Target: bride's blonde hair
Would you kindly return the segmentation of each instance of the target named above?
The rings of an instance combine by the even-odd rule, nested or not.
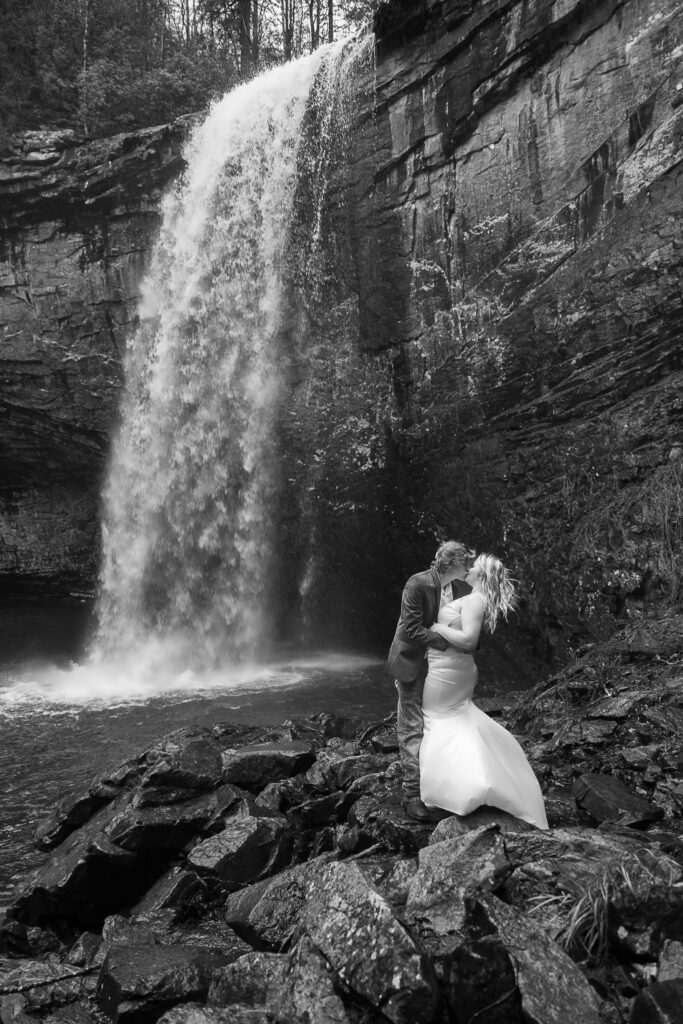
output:
[[[501,561],[492,554],[482,553],[476,559],[471,570],[478,575],[482,582],[482,592],[485,599],[485,605],[484,624],[491,633],[495,630],[500,614],[506,621],[510,611],[514,610],[517,604],[517,598],[514,587],[515,582]]]

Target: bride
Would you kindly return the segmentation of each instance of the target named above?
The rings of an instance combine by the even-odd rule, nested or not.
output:
[[[472,694],[477,681],[477,669],[470,651],[476,649],[482,626],[492,633],[501,614],[505,619],[514,606],[515,594],[508,572],[499,559],[490,554],[480,554],[465,579],[473,589],[470,594],[443,606],[432,629],[458,648],[450,647],[442,652],[432,647],[428,648],[428,671],[423,694],[424,734],[420,750],[420,791],[425,805],[465,815],[484,804],[496,807],[543,829],[548,827],[540,786],[519,744],[512,735],[473,704]]]

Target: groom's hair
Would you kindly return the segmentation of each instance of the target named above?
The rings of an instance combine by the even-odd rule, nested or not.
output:
[[[470,565],[476,556],[476,552],[462,543],[457,541],[450,540],[442,543],[439,547],[435,555],[433,564],[439,572],[450,568],[455,565]]]

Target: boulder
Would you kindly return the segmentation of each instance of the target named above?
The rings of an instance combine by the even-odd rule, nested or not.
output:
[[[308,936],[324,957],[341,983],[375,1007],[381,1007],[382,1014],[396,1024],[426,1024],[433,1020],[438,1002],[438,991],[432,969],[409,934],[396,918],[386,900],[373,888],[355,863],[333,862],[326,866],[307,902],[300,920],[301,933]]]
[[[46,851],[55,848],[75,830],[85,823],[99,810],[113,799],[115,790],[109,794],[101,793],[95,794],[88,792],[77,797],[68,797],[61,800],[53,811],[39,823],[34,833],[34,841],[38,849]]]
[[[657,979],[660,982],[678,979],[683,979],[683,941],[666,940],[659,957]]]
[[[228,896],[225,905],[225,920],[240,935],[254,945],[271,949],[282,949],[290,943],[298,926],[299,918],[309,896],[316,888],[330,859],[327,854],[315,859],[281,872],[273,878],[246,887]]]
[[[466,1020],[485,1019],[503,1022],[524,1020],[538,1024],[599,1024],[598,1000],[579,968],[548,936],[542,928],[492,894],[470,902],[464,927],[465,941],[454,953],[449,974],[449,1001]],[[501,978],[506,988],[498,994]]]
[[[272,1018],[267,1015],[265,1010],[241,1005],[232,1005],[226,1008],[207,1006],[200,1003],[186,1003],[175,1007],[163,1014],[159,1020],[159,1024],[201,1024],[272,1024]]]
[[[150,853],[168,855],[182,850],[189,841],[209,827],[226,806],[222,798],[227,797],[228,807],[233,798],[232,790],[226,792],[208,793],[180,802],[174,802],[168,805],[142,806],[135,796],[121,813],[112,817],[106,829],[106,836],[122,849],[138,853]]]
[[[107,837],[106,830],[113,817],[124,813],[131,798],[129,794],[123,794],[111,804],[101,809],[92,819],[66,839],[52,854],[49,860],[29,875],[16,894],[7,912],[9,918],[31,924],[43,924],[55,919],[67,919],[86,927],[99,926],[104,917],[138,898],[149,885],[151,880],[136,853],[122,849]]]
[[[392,755],[366,753],[345,756],[327,749],[320,752],[315,762],[307,772],[305,778],[307,783],[315,790],[328,793],[341,789],[348,789],[357,779],[370,774],[378,774],[387,769],[394,759]]]
[[[506,855],[503,840],[495,826],[489,825],[450,839],[443,840],[420,851],[418,869],[409,888],[405,909],[405,919],[435,964],[441,965],[461,941],[463,924],[466,914],[466,900],[482,892],[490,892],[498,890],[512,870]]]
[[[132,915],[140,917],[170,908],[179,912],[183,911],[206,894],[207,888],[206,883],[196,872],[189,870],[184,866],[176,865],[163,874],[145,894],[132,909]]]
[[[174,790],[204,791],[216,788],[221,781],[222,773],[221,748],[216,739],[209,732],[198,735],[175,733],[170,735],[154,748],[154,761],[143,775],[141,781],[142,788],[164,788]]]
[[[224,1007],[234,1004],[265,1006],[268,990],[279,990],[289,961],[285,954],[256,951],[251,951],[231,963],[216,970],[213,975],[207,998],[207,1004],[211,1006]]]
[[[403,807],[400,783],[394,780],[381,780],[374,783],[371,790],[371,794],[360,797],[350,809],[347,819],[350,828],[357,830],[359,842],[372,844],[379,843],[388,850],[412,853],[428,843],[434,824],[417,822],[408,818]]]
[[[329,964],[308,938],[304,936],[289,953],[285,970],[277,986],[269,988],[266,1007],[272,1018],[280,1024],[351,1024],[343,1004],[334,987]]]
[[[188,855],[188,863],[201,874],[216,877],[228,891],[235,889],[246,883],[262,879],[286,866],[292,857],[293,835],[288,822],[282,815],[270,812],[246,802],[237,814],[226,822],[223,831],[197,844]]]
[[[140,1022],[155,1021],[164,1010],[175,1003],[206,998],[213,972],[228,961],[225,956],[189,946],[151,945],[118,945],[110,950],[101,968],[98,980],[97,999],[102,1010],[114,1021]]]
[[[127,918],[119,915],[113,915],[105,920],[102,933],[103,948],[106,952],[119,946],[186,945],[195,949],[222,955],[228,963],[247,953],[251,948],[223,921],[207,917],[199,921],[178,924],[173,909],[164,909],[142,918],[132,916]]]
[[[279,742],[269,742],[247,745],[243,747],[222,750],[222,780],[242,787],[256,794],[268,784],[303,772],[315,761],[315,754],[312,745],[308,742],[300,740],[283,741]]]
[[[683,979],[678,978],[654,983],[638,994],[632,1005],[629,1024],[683,1024]]]
[[[487,806],[482,806],[465,816],[450,814],[437,823],[429,841],[430,845],[437,843],[449,838],[454,838],[487,825],[494,825],[503,833],[535,832],[539,831],[536,827],[500,809]]]
[[[357,865],[373,887],[378,890],[381,894],[394,909],[404,907],[408,898],[409,891],[417,871],[417,858],[403,855],[389,854],[383,852],[373,856],[365,856],[357,861]]]
[[[329,794],[306,800],[296,806],[290,813],[291,817],[305,827],[314,828],[345,820],[349,809],[354,801],[354,797],[342,790],[338,790]]]
[[[574,780],[573,791],[577,804],[591,816],[595,822],[615,821],[632,826],[641,826],[661,819],[664,815],[663,810],[631,790],[615,776],[596,773],[585,773]]]

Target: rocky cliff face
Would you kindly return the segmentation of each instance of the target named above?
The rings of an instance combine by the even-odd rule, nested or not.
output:
[[[365,428],[356,474],[363,477],[361,450],[377,452],[373,496],[387,528],[373,524],[386,564],[414,571],[419,550],[428,561],[435,535],[453,535],[506,556],[522,578],[525,601],[521,622],[536,635],[532,645],[542,658],[563,655],[568,640],[609,632],[619,619],[680,598],[683,455],[680,346],[683,83],[681,64],[683,13],[681,2],[425,2],[421,4],[390,3],[379,11],[374,101],[359,111],[349,180],[353,273],[348,275],[346,298],[357,309],[362,371],[351,372],[352,405]],[[350,491],[348,459],[336,483]]]
[[[0,585],[5,592],[92,590],[97,571],[99,544],[99,490],[121,377],[121,355],[135,321],[141,279],[158,220],[162,189],[181,166],[180,147],[188,127],[186,121],[81,146],[69,133],[30,133],[0,164],[0,307],[2,392],[0,398]]]
[[[679,0],[487,0],[423,0],[419,4],[390,0],[378,14],[376,64],[359,72],[356,113],[328,208],[326,242],[330,270],[316,286],[296,276],[291,329],[293,399],[282,428],[290,443],[283,527],[288,557],[298,563],[298,599],[335,630],[344,622],[355,637],[390,633],[403,577],[431,559],[436,535],[454,535],[504,555],[521,577],[526,598],[515,637],[528,636],[527,657],[546,661],[564,653],[568,642],[609,631],[625,615],[677,600],[681,573],[683,442],[680,354],[683,85],[683,3]],[[182,124],[92,146],[18,156],[3,163],[3,397],[0,572],[4,580],[92,581],[97,557],[96,497],[120,380],[120,351],[130,333],[141,274],[156,222],[161,188],[179,168]],[[520,647],[511,634],[501,640],[503,650]]]

